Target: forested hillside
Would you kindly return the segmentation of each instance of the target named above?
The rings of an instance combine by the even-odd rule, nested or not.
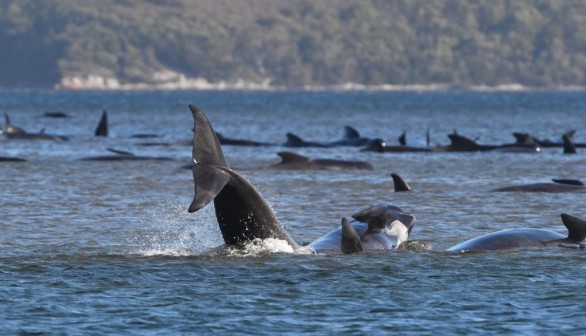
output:
[[[0,0],[0,86],[51,86],[60,82],[66,86],[105,85],[176,82],[183,79],[201,78],[213,83],[243,81],[289,87],[308,85],[338,85],[350,82],[370,85],[391,84],[399,85],[444,83],[451,85],[496,85],[518,83],[529,86],[586,86],[586,2],[582,0],[494,0],[479,1],[459,0],[321,0],[111,0],[89,1],[55,0]]]

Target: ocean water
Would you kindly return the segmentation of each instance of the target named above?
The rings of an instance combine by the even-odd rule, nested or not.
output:
[[[566,233],[559,215],[564,212],[586,218],[585,194],[493,193],[489,189],[515,184],[545,182],[553,178],[585,179],[586,148],[573,155],[563,155],[561,148],[547,148],[537,154],[478,153],[364,153],[353,147],[292,149],[297,153],[311,157],[369,161],[374,171],[284,171],[271,169],[283,147],[223,147],[227,161],[261,191],[289,232],[301,243],[308,243],[340,225],[340,219],[372,205],[391,204],[415,215],[418,221],[410,237],[424,248],[402,251],[373,251],[351,255],[292,253],[282,246],[253,246],[245,250],[219,250],[222,240],[211,205],[194,214],[186,213],[194,193],[191,172],[181,167],[191,161],[191,147],[182,143],[191,139],[193,123],[188,103],[202,108],[217,131],[228,137],[283,144],[287,131],[313,141],[332,141],[342,137],[344,125],[352,125],[364,136],[382,138],[393,144],[404,130],[411,145],[425,146],[425,130],[430,129],[432,144],[448,144],[447,134],[456,131],[486,144],[513,142],[512,131],[528,132],[538,137],[556,139],[567,130],[576,129],[575,142],[586,142],[586,92],[405,92],[359,91],[354,92],[302,91],[253,92],[249,91],[98,91],[0,90],[0,112],[10,115],[11,123],[28,131],[70,136],[68,142],[11,140],[0,137],[0,156],[18,156],[27,162],[0,162],[0,334],[36,334],[223,334],[405,334],[578,334],[584,329],[586,302],[582,297],[586,275],[586,251],[579,249],[552,247],[501,252],[447,253],[444,249],[478,235],[507,228],[534,227]],[[171,158],[166,161],[80,161],[83,157],[108,154],[107,147],[144,155]],[[411,184],[412,192],[394,194],[389,173],[397,172]],[[103,110],[108,110],[110,137],[101,139],[92,136]],[[63,119],[44,118],[45,111],[63,111],[70,117]],[[158,138],[136,139],[131,134],[158,134]],[[145,142],[165,142],[169,146],[140,146]]]

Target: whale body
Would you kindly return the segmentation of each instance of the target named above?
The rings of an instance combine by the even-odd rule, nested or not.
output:
[[[9,116],[5,113],[5,123],[3,127],[2,133],[9,139],[35,140],[51,140],[59,142],[68,141],[69,139],[68,137],[64,136],[48,134],[44,133],[44,130],[38,133],[27,133],[24,129],[15,126],[11,124]]]
[[[560,244],[584,244],[586,236],[586,221],[574,216],[566,214],[561,214],[562,221],[568,230],[567,236],[549,230],[529,228],[520,228],[504,230],[483,235],[450,247],[447,251],[455,252],[490,250],[508,250],[525,247],[537,247],[556,246]]]
[[[503,187],[491,190],[491,191],[496,192],[535,192],[558,193],[583,192],[586,192],[586,187],[583,183],[578,180],[570,179],[552,179],[553,183],[535,183],[522,185],[518,185]]]
[[[172,161],[172,158],[164,157],[139,156],[138,156],[133,153],[116,149],[110,148],[105,149],[115,154],[113,155],[103,155],[84,157],[78,160],[81,161],[146,161],[150,160],[159,161]]]
[[[282,161],[271,166],[272,168],[279,169],[299,170],[310,169],[335,170],[359,169],[370,170],[374,170],[370,163],[363,161],[354,161],[330,159],[313,159],[291,152],[280,152],[276,154],[281,158]]]

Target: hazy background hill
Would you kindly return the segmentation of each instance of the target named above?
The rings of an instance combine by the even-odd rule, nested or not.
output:
[[[55,0],[0,0],[0,86],[51,86],[57,83],[67,86],[108,85],[115,87],[120,84],[180,82],[201,78],[214,83],[243,81],[265,85],[296,87],[307,85],[338,85],[350,82],[372,85],[389,84],[399,85],[444,83],[452,85],[496,85],[516,83],[531,86],[586,86],[586,5],[584,0],[500,0],[480,1],[458,0],[405,0],[393,1],[371,0],[286,0],[281,1],[269,0],[111,0],[89,1]]]

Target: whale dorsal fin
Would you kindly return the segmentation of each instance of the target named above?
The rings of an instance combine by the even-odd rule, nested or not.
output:
[[[575,131],[570,131],[565,134],[564,134],[562,138],[563,140],[563,153],[566,154],[575,154],[576,152],[576,148],[574,144],[572,139],[574,132]]]
[[[570,138],[568,139],[573,139],[573,137],[576,132],[576,130],[570,130],[566,132],[561,136],[564,137],[564,136]]]
[[[534,144],[536,143],[533,137],[528,133],[514,132],[513,135],[515,137],[517,145],[518,144]]]
[[[341,251],[345,253],[349,253],[362,252],[363,248],[361,243],[360,238],[355,230],[346,217],[342,218],[342,230],[341,247]]]
[[[410,191],[411,189],[407,182],[402,179],[402,177],[397,174],[393,173],[389,175],[393,178],[394,184],[394,188],[395,192]]]
[[[108,136],[108,123],[107,112],[104,110],[102,114],[101,118],[95,131],[95,136],[99,136],[106,137]]]
[[[309,158],[292,152],[280,152],[276,154],[281,157],[282,161],[281,163],[294,163],[309,162],[310,160]]]
[[[476,141],[460,135],[454,130],[454,133],[449,135],[448,136],[451,141],[451,145],[453,146],[474,147],[478,146],[476,142]]]
[[[194,212],[202,208],[215,198],[229,181],[230,177],[223,169],[230,169],[225,159],[218,139],[212,127],[204,113],[199,109],[192,105],[188,105],[191,111],[194,119],[194,137],[192,155],[192,159],[194,163],[192,170],[193,174],[195,193],[193,201],[189,208],[188,212]]]
[[[581,181],[577,179],[552,179],[552,180],[554,183],[579,186],[584,186],[584,183]]]
[[[136,155],[130,152],[116,149],[107,147],[106,150],[121,155],[135,156],[133,155]]]
[[[220,142],[221,142],[221,141],[226,139],[223,135],[218,132],[215,132],[216,136]]]
[[[298,136],[292,133],[286,133],[287,141],[285,144],[287,146],[302,146],[305,142]]]
[[[398,140],[401,146],[405,146],[406,144],[406,131],[402,131],[404,132],[399,136]]]
[[[561,214],[562,221],[568,230],[568,239],[574,242],[583,242],[586,238],[586,221],[577,217],[567,214]]]
[[[344,138],[348,139],[352,139],[359,138],[360,136],[359,132],[354,128],[350,126],[345,126],[344,129]]]

